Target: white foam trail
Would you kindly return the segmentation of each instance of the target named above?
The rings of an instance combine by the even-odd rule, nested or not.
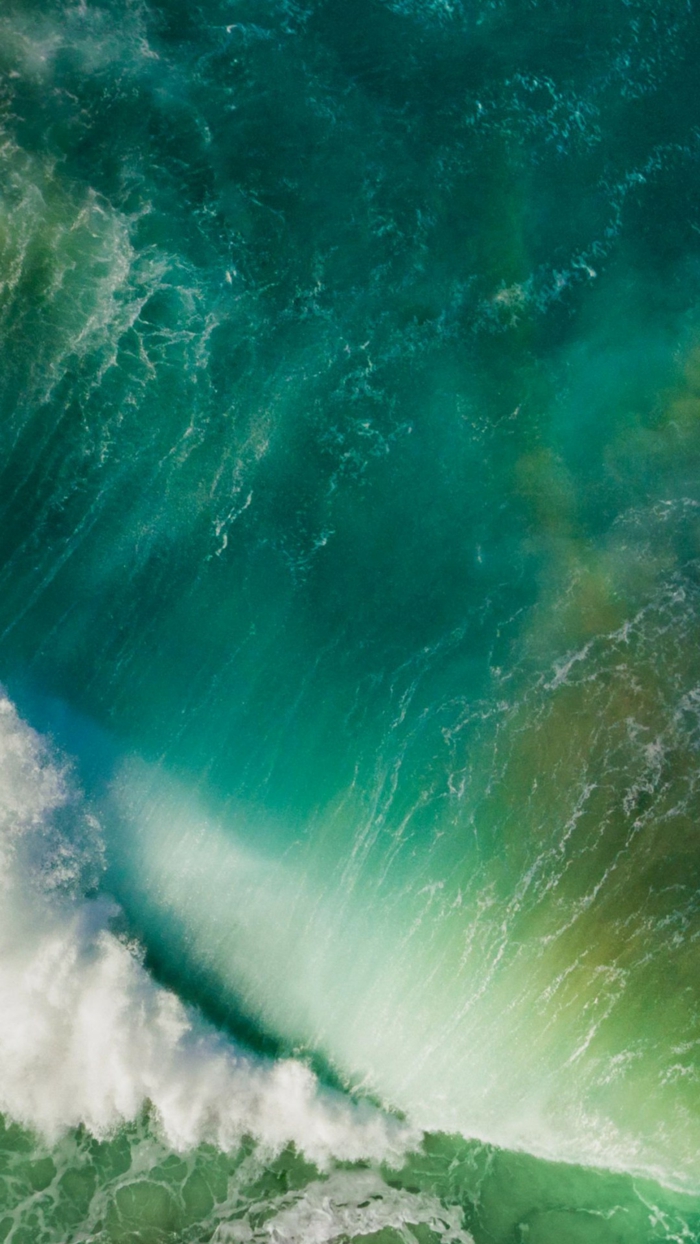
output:
[[[408,1129],[375,1109],[322,1089],[311,1071],[295,1060],[271,1062],[246,1056],[151,978],[133,951],[109,927],[116,905],[102,898],[89,901],[80,896],[80,882],[94,855],[95,829],[65,769],[61,769],[40,736],[22,720],[4,695],[0,704],[0,1110],[51,1138],[81,1123],[98,1137],[137,1115],[150,1100],[168,1143],[181,1150],[207,1139],[228,1150],[249,1133],[274,1152],[292,1141],[313,1161],[323,1166],[331,1159],[397,1159],[417,1138]],[[59,824],[68,817],[72,828],[70,840]]]
[[[261,1227],[250,1222],[251,1216],[220,1224],[213,1237],[213,1244],[287,1244],[300,1240],[307,1244],[331,1244],[333,1240],[368,1236],[389,1229],[407,1244],[414,1244],[416,1236],[403,1228],[420,1223],[428,1227],[443,1244],[474,1244],[472,1235],[461,1228],[462,1212],[458,1206],[445,1207],[434,1195],[390,1188],[375,1172],[334,1172],[328,1180],[311,1182],[301,1194],[292,1194],[274,1216],[266,1219]]]

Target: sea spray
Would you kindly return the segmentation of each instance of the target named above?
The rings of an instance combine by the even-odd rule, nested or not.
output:
[[[497,709],[468,731],[469,760],[486,781],[470,783],[474,838],[464,841],[466,791],[446,812],[417,872],[416,851],[379,838],[372,843],[374,875],[364,869],[349,883],[347,860],[333,860],[321,826],[312,847],[302,841],[282,861],[251,848],[250,812],[220,823],[158,771],[126,763],[115,780],[120,885],[127,905],[156,944],[160,937],[266,1028],[323,1053],[348,1084],[359,1084],[402,1109],[424,1129],[458,1132],[504,1146],[654,1177],[671,1186],[698,1191],[694,1055],[698,1037],[693,996],[695,931],[698,917],[692,858],[698,736],[695,649],[696,588],[663,555],[695,515],[682,509],[644,516],[641,570],[633,564],[640,515],[618,530],[603,556],[614,566],[619,543],[624,546],[630,597],[622,598],[622,575],[602,578],[629,616],[574,648],[533,677],[530,635],[520,678]],[[560,626],[559,611],[570,593],[589,590],[585,569],[577,568],[546,624]],[[665,582],[650,580],[649,541],[653,535]],[[449,738],[458,757],[467,722]],[[666,882],[656,879],[661,858]]]

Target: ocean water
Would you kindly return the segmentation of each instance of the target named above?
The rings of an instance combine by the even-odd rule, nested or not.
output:
[[[658,1244],[700,1241],[700,11],[694,0],[2,0],[0,35],[0,1237],[9,1244]]]

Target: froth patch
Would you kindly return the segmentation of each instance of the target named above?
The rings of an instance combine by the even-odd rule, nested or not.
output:
[[[85,809],[66,771],[56,762],[43,739],[24,723],[5,696],[0,701],[0,882],[4,894],[0,914],[0,1110],[51,1138],[81,1123],[99,1137],[132,1118],[150,1101],[169,1145],[184,1150],[206,1139],[228,1150],[249,1134],[272,1152],[292,1142],[319,1166],[332,1159],[398,1159],[416,1138],[409,1130],[368,1105],[356,1104],[321,1088],[310,1070],[295,1060],[270,1062],[249,1057],[205,1023],[172,993],[155,984],[135,954],[111,929],[117,905],[103,897],[84,899],[78,887],[52,884],[53,867],[63,876],[73,851],[78,857],[72,876],[79,876],[85,848]],[[68,810],[77,845],[59,822]]]
[[[428,1227],[443,1244],[474,1244],[472,1235],[461,1228],[462,1214],[458,1206],[446,1207],[433,1195],[390,1188],[375,1172],[335,1172],[329,1179],[310,1183],[301,1196],[291,1197],[260,1227],[256,1227],[247,1214],[244,1219],[220,1224],[213,1238],[216,1244],[267,1244],[271,1241],[303,1241],[307,1244],[330,1244],[334,1240],[370,1236],[383,1231],[396,1232],[401,1240],[414,1241],[414,1233],[405,1233],[403,1228],[420,1223]]]

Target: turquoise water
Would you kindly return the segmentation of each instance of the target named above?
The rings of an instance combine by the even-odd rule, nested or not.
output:
[[[15,1244],[372,1240],[377,1244],[636,1244],[700,1239],[699,781],[700,680],[700,18],[694,0],[360,0],[6,1],[0,16],[0,774],[0,1239]]]

